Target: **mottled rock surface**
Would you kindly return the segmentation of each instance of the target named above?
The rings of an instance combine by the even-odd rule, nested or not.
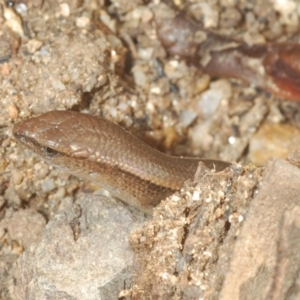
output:
[[[137,227],[145,220],[143,216],[131,211],[119,202],[100,196],[89,195],[81,198],[73,204],[58,213],[47,225],[41,239],[21,255],[15,266],[13,276],[14,284],[12,296],[18,299],[51,299],[55,300],[64,299],[96,300],[103,299],[117,299],[120,292],[125,286],[130,284],[131,267],[133,262],[132,255],[128,240],[129,233],[132,229]]]
[[[299,296],[299,258],[293,254],[300,251],[299,235],[300,231],[299,222],[296,217],[299,216],[300,202],[299,184],[300,178],[300,170],[296,167],[283,160],[276,160],[269,163],[265,170],[258,195],[254,198],[249,207],[249,211],[234,248],[230,265],[220,296],[221,300],[254,299],[276,299],[297,299],[291,297],[292,291]],[[287,239],[288,236],[293,237],[293,239]]]
[[[300,169],[284,160],[274,160],[269,162],[265,169],[250,169],[233,166],[225,172],[213,175],[209,172],[199,172],[198,182],[188,185],[178,195],[174,195],[162,203],[155,212],[153,220],[132,234],[131,239],[137,263],[128,299],[220,299],[224,300],[253,299],[271,299],[275,300],[298,299],[300,295],[299,273],[300,229],[299,221],[300,207]],[[295,162],[298,152],[289,157]]]

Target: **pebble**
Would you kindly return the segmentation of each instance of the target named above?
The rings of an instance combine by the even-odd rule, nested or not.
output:
[[[267,160],[272,157],[277,158],[286,158],[288,154],[300,146],[300,130],[293,126],[288,124],[274,123],[263,123],[259,129],[252,137],[250,141],[248,159],[254,164],[260,166],[265,164]]]
[[[70,15],[70,6],[66,3],[62,3],[58,6],[60,6],[60,12],[61,16],[65,17],[69,17]]]
[[[183,110],[185,111],[182,111],[179,117],[181,123],[184,128],[186,128],[190,126],[194,121],[197,117],[197,113],[193,111],[187,110]]]
[[[17,170],[12,170],[11,175],[12,180],[15,185],[17,185],[21,183],[23,179],[23,176],[21,172]]]
[[[42,190],[45,192],[49,192],[55,189],[56,185],[53,179],[51,178],[44,180],[41,186],[42,186]]]
[[[87,27],[87,25],[90,23],[90,19],[88,17],[84,16],[80,17],[79,16],[76,20],[76,25],[78,28],[82,28]]]
[[[137,86],[144,87],[147,81],[147,77],[144,71],[138,65],[137,67],[133,67],[132,71],[133,73],[135,83]]]
[[[228,81],[223,79],[210,83],[210,89],[202,93],[199,100],[198,105],[203,115],[206,119],[210,118],[214,114],[220,103],[222,99],[230,98],[230,97],[232,93],[230,85]]]
[[[38,50],[43,46],[43,43],[40,41],[36,39],[31,39],[31,41],[30,39],[26,45],[26,48],[29,53],[32,54],[36,52]]]
[[[17,119],[19,115],[19,111],[16,105],[14,104],[10,105],[8,108],[8,112],[9,118],[13,120]]]

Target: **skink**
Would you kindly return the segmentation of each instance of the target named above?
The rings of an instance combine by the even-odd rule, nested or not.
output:
[[[193,178],[200,161],[208,167],[220,171],[231,164],[222,161],[193,158],[172,157],[164,154],[152,148],[121,127],[105,119],[71,111],[52,111],[24,121],[15,125],[13,133],[16,139],[39,156],[51,164],[80,177],[92,181],[108,191],[114,196],[127,203],[150,214],[153,208],[163,199],[182,187],[185,181]]]

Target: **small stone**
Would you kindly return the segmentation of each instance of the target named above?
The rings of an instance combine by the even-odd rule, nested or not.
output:
[[[204,117],[206,118],[210,118],[215,112],[219,105],[221,101],[221,100],[226,99],[230,97],[232,93],[231,91],[231,87],[228,81],[223,79],[211,83],[210,88],[211,86],[211,88],[203,93],[202,94],[200,98],[200,100],[198,104],[201,110]]]
[[[85,16],[83,16],[76,19],[76,26],[80,28],[84,28],[85,27],[90,23],[90,19],[87,17]]]
[[[29,53],[32,54],[34,53],[42,47],[43,43],[40,41],[35,39],[31,39],[31,41],[30,39],[26,45],[26,48]]]
[[[66,3],[62,3],[58,6],[60,6],[60,12],[61,16],[65,17],[69,17],[70,15],[70,8],[68,4]]]
[[[220,218],[224,215],[224,211],[222,209],[218,208],[217,208],[215,212],[215,216],[218,220]]]
[[[55,189],[56,185],[53,179],[49,178],[51,179],[45,179],[47,180],[43,181],[42,186],[42,190],[45,192],[49,192]]]
[[[194,121],[197,117],[197,113],[193,111],[187,110],[183,110],[185,111],[182,111],[179,117],[180,119],[180,121],[184,128],[186,128],[190,126]]]
[[[200,195],[201,195],[199,191],[194,191],[193,195],[192,196],[192,200],[195,201],[199,201],[200,199]]]
[[[106,11],[102,10],[100,14],[100,18],[101,22],[107,26],[113,33],[116,33],[116,20],[109,15]]]
[[[20,171],[16,170],[13,170],[11,174],[11,177],[14,184],[17,185],[21,183],[23,179],[23,175]]]
[[[9,118],[13,120],[17,119],[19,115],[19,111],[16,105],[14,103],[12,106],[11,104],[8,108],[8,110]]]
[[[47,165],[42,162],[38,163],[37,162],[34,166],[34,176],[38,179],[43,179],[48,175],[49,171],[49,169]]]
[[[21,37],[25,36],[24,35],[23,27],[21,18],[12,8],[3,6],[3,15],[6,21],[5,24],[8,27],[15,33]]]
[[[52,87],[57,91],[64,91],[66,88],[64,84],[59,80],[53,80],[51,83]]]
[[[21,204],[21,200],[14,187],[10,186],[5,190],[4,198],[7,200],[8,204],[8,206],[20,206]]]
[[[144,71],[138,66],[135,67],[134,66],[132,70],[133,74],[135,83],[137,86],[144,87],[147,81],[147,77]]]
[[[266,163],[266,161],[272,157],[281,158],[285,158],[288,154],[300,146],[300,130],[293,126],[288,124],[264,123],[259,129],[252,137],[250,141],[248,158],[253,164],[258,165],[262,165]]]
[[[140,48],[138,51],[138,53],[139,57],[143,60],[150,60],[153,56],[153,50],[154,52],[153,48]]]
[[[194,95],[199,94],[203,92],[209,87],[210,81],[210,77],[206,74],[204,74],[204,75],[196,79],[196,83],[194,87]]]
[[[9,75],[10,73],[10,68],[9,64],[5,62],[6,63],[3,63],[0,69],[0,74],[5,77]]]

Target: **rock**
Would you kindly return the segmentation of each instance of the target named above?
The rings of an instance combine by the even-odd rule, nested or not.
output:
[[[297,274],[299,274],[299,260],[294,253],[299,253],[300,249],[299,235],[300,231],[299,221],[296,220],[299,215],[300,199],[299,187],[300,175],[300,170],[296,167],[283,160],[276,160],[269,163],[265,170],[260,189],[257,196],[250,204],[249,211],[234,248],[228,272],[219,299],[258,299],[285,299],[286,293],[290,293],[296,288]],[[291,241],[287,238],[289,235],[294,237]]]
[[[268,297],[270,299],[300,299],[299,280],[300,258],[299,254],[300,244],[300,206],[296,206],[291,210],[284,212],[281,224],[280,225],[280,237],[278,243],[277,252],[276,271]]]
[[[263,123],[259,129],[252,137],[250,140],[248,157],[251,162],[256,165],[261,165],[265,164],[270,157],[279,158],[285,158],[290,152],[298,147],[300,143],[300,130],[293,126],[289,124],[267,123]]]
[[[246,215],[248,206],[257,187],[261,173],[259,169],[247,170],[240,165],[235,165],[219,173],[215,173],[200,167],[199,168],[194,182],[189,182],[177,193],[171,196],[167,200],[160,203],[154,211],[153,219],[145,224],[141,229],[134,231],[131,235],[131,243],[135,256],[135,272],[132,278],[132,286],[130,290],[130,300],[150,299],[180,299],[185,300],[208,299],[217,299],[228,270],[229,260],[237,237]]]
[[[203,115],[205,119],[209,118],[214,114],[220,103],[222,99],[226,98],[226,99],[230,98],[232,93],[231,91],[231,87],[228,81],[223,79],[211,83],[211,89],[208,90],[202,93],[198,104]]]
[[[73,300],[78,299],[82,300],[117,299],[120,291],[124,288],[124,284],[129,284],[131,276],[131,266],[133,261],[128,239],[129,232],[140,225],[145,220],[144,216],[135,211],[131,212],[129,208],[117,201],[100,196],[86,195],[69,207],[58,213],[48,224],[40,241],[32,246],[20,256],[13,270],[15,284],[13,288],[13,296],[19,299],[47,299],[51,300],[68,299]]]
[[[161,203],[154,211],[154,218],[141,229],[134,232],[131,238],[136,260],[136,269],[132,279],[132,286],[130,290],[130,300],[149,299],[149,294],[154,299],[220,299],[224,300],[253,299],[257,300],[270,299],[276,300],[299,299],[300,247],[300,192],[299,188],[300,170],[295,166],[284,160],[274,160],[269,162],[261,177],[261,169],[241,168],[237,165],[222,173],[208,174],[202,173],[196,186],[185,186],[181,192],[187,189],[184,197],[171,196],[168,200]],[[294,154],[293,161],[297,161],[298,156]],[[193,197],[198,189],[199,197]]]

